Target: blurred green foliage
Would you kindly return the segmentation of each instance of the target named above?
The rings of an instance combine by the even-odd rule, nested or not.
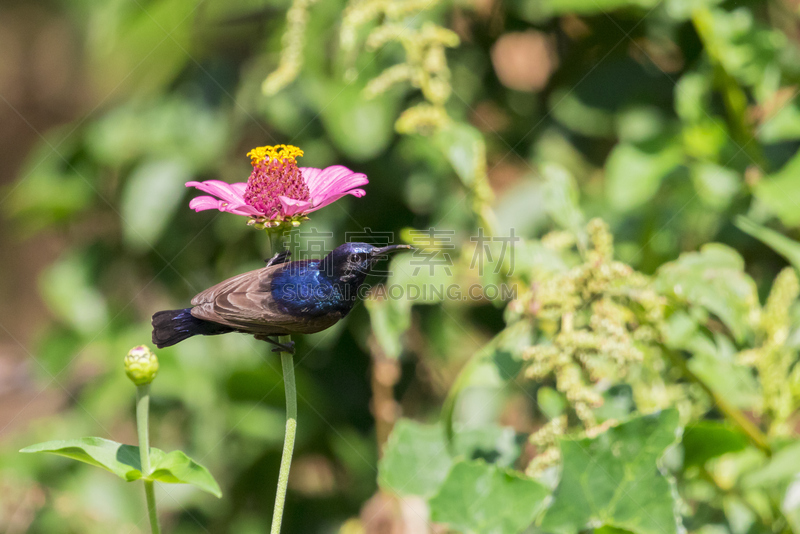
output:
[[[26,529],[45,533],[146,531],[140,489],[60,459],[17,454],[26,443],[91,435],[132,442],[133,394],[121,367],[127,349],[149,339],[149,316],[157,310],[185,306],[192,295],[222,279],[260,266],[269,253],[268,239],[232,215],[188,210],[187,179],[243,181],[249,173],[246,152],[256,145],[291,143],[304,149],[303,166],[343,164],[370,177],[365,199],[346,198],[319,212],[293,234],[291,246],[300,258],[328,231],[327,249],[345,240],[345,232],[393,231],[397,240],[413,241],[412,229],[452,230],[451,250],[431,242],[426,249],[452,258],[451,273],[415,269],[410,255],[394,258],[385,285],[454,285],[465,296],[472,284],[513,284],[514,299],[372,298],[335,328],[296,340],[300,427],[284,523],[286,532],[378,532],[378,525],[438,521],[457,531],[517,533],[523,530],[568,533],[589,529],[641,532],[788,533],[800,529],[798,441],[800,310],[795,269],[800,269],[800,98],[800,55],[797,8],[789,1],[519,0],[500,2],[330,1],[208,0],[86,1],[53,4],[80,34],[97,109],[50,132],[30,156],[3,206],[20,235],[33,240],[55,233],[71,244],[41,278],[40,293],[54,316],[34,347],[42,387],[65,391],[69,405],[56,416],[34,421],[2,443],[0,486],[46,491]],[[279,363],[265,346],[244,335],[192,339],[160,352],[161,372],[153,387],[152,442],[163,450],[185,449],[220,481],[223,499],[173,485],[159,489],[166,531],[262,533],[269,523],[283,432],[283,393]],[[489,237],[519,236],[512,259],[502,242],[478,243],[479,227]]]

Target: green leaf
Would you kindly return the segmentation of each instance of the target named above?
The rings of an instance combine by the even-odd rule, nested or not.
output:
[[[219,498],[222,496],[219,486],[209,471],[203,466],[197,463],[181,451],[173,451],[169,453],[165,453],[159,449],[151,448],[151,464],[152,472],[148,479],[168,483],[190,484]],[[137,456],[139,447],[135,447]]]
[[[47,305],[59,318],[76,330],[84,334],[99,330],[107,324],[108,318],[108,308],[104,297],[93,283],[94,276],[85,255],[73,252],[65,255],[47,269],[40,278],[40,289]]]
[[[654,140],[664,133],[666,124],[666,118],[662,112],[656,106],[638,105],[633,105],[620,110],[616,118],[616,127],[618,138],[622,141],[635,144],[640,143],[645,143],[649,141]]]
[[[787,39],[780,31],[760,26],[754,19],[752,12],[744,7],[729,11],[718,8],[694,9],[693,16],[695,25],[701,35],[710,56],[720,63],[727,73],[736,78],[739,83],[748,86],[757,86],[765,81],[766,71],[776,63],[779,51],[787,45]]]
[[[563,470],[559,484],[554,495],[554,502],[545,515],[542,530],[562,534],[573,534],[593,525],[604,524],[642,534],[673,534],[677,532],[679,519],[670,482],[658,469],[657,463],[668,447],[675,442],[678,423],[678,412],[672,409],[655,414],[636,418],[611,429],[592,439],[561,439]]]
[[[403,350],[401,338],[411,325],[411,305],[433,304],[443,301],[446,295],[445,290],[456,281],[453,274],[454,267],[447,266],[447,256],[452,254],[445,249],[441,251],[435,250],[426,251],[418,257],[413,254],[400,254],[391,259],[388,282],[375,288],[373,298],[365,299],[374,336],[387,357],[398,358]],[[421,243],[425,244],[427,237],[423,237]],[[416,240],[413,236],[409,236],[412,243]]]
[[[452,461],[448,453],[443,430],[439,425],[423,425],[407,419],[401,419],[394,428],[387,442],[383,457],[379,463],[379,471],[378,482],[381,488],[391,493],[399,495],[414,495],[428,497],[434,495],[449,471]]]
[[[147,3],[146,10],[139,5],[114,2],[101,3],[98,9],[92,12],[88,46],[91,68],[87,71],[94,75],[92,81],[99,94],[118,94],[126,89],[149,93],[159,90],[176,77],[181,69],[190,59],[193,17],[197,12],[197,4],[191,0],[154,0]]]
[[[800,471],[800,441],[796,441],[781,449],[772,456],[767,464],[760,468],[749,472],[742,478],[742,487],[746,489],[761,488],[773,488],[782,486],[790,483]]]
[[[582,0],[545,0],[544,4],[548,8],[555,14],[565,14],[569,13],[578,14],[587,14],[604,13],[621,9],[632,8],[651,9],[657,5],[657,0],[594,0],[590,1]]]
[[[579,207],[579,189],[573,176],[567,169],[558,164],[552,163],[546,163],[540,166],[541,174],[545,181],[542,193],[545,208],[548,214],[557,224],[579,236],[584,235],[585,218]]]
[[[629,530],[622,529],[607,525],[600,526],[602,527],[592,529],[594,534],[632,534]]]
[[[599,422],[611,420],[617,421],[629,419],[635,409],[635,403],[632,388],[627,384],[619,384],[606,389],[602,394],[603,400],[603,404],[595,409],[595,416]]]
[[[387,357],[392,358],[399,358],[403,349],[401,338],[411,324],[411,309],[410,302],[406,300],[369,298],[364,300],[365,305],[369,313],[373,336]]]
[[[798,179],[800,172],[800,154],[797,154],[779,171],[762,179],[753,187],[753,195],[768,207],[786,226],[791,227],[800,225],[800,183]]]
[[[114,168],[118,168],[138,162],[143,159],[156,160],[178,160],[194,172],[216,167],[225,154],[229,132],[225,116],[202,102],[173,96],[143,101],[132,101],[111,110],[98,120],[88,125],[85,137],[86,147],[96,161]],[[241,155],[240,163],[247,163],[247,158]]]
[[[121,444],[113,441],[94,437],[67,440],[56,440],[37,444],[24,448],[19,452],[26,453],[44,452],[66,457],[104,469],[127,481],[138,480],[142,478],[139,447]],[[189,484],[221,498],[220,488],[208,470],[195,462],[181,451],[167,453],[155,448],[150,448],[152,474],[146,479],[168,483],[182,483]]]
[[[797,528],[800,524],[800,441],[795,440],[774,454],[766,464],[755,469],[751,468],[744,473],[741,479],[740,486],[750,494],[766,491],[782,495],[780,502],[781,510],[793,529]]]
[[[732,170],[712,163],[704,162],[699,162],[691,165],[691,177],[697,194],[706,205],[719,210],[726,208],[740,190],[741,182],[740,176]]]
[[[403,303],[398,306],[407,306],[423,304],[434,304],[444,301],[447,296],[446,291],[449,286],[456,283],[456,268],[453,264],[456,258],[456,252],[444,247],[451,244],[446,236],[435,238],[438,242],[431,247],[431,240],[427,234],[411,234],[408,240],[413,245],[430,248],[424,252],[414,253],[397,254],[390,262],[390,273],[386,285],[391,291],[387,296],[392,300]],[[441,243],[441,249],[436,248]]]
[[[567,401],[564,395],[551,387],[543,386],[537,390],[537,406],[540,411],[550,419],[554,419],[564,413],[568,406]]]
[[[432,521],[446,523],[453,528],[468,532],[478,532],[488,534],[516,534],[531,524],[543,508],[545,500],[549,492],[543,485],[514,471],[508,470],[480,461],[461,461],[454,465],[436,496],[429,501]]]
[[[743,450],[749,444],[746,436],[727,424],[715,421],[700,421],[685,428],[682,439],[682,443],[684,450],[684,468],[695,466],[703,466],[709,460],[727,453]]]
[[[692,157],[696,161],[702,161],[706,162],[718,159],[728,143],[731,135],[724,124],[707,118],[690,124],[685,124],[682,133],[682,137],[683,149],[688,156]]]
[[[539,23],[549,18],[561,15],[585,15],[589,16],[604,13],[608,13],[620,10],[631,9],[640,10],[643,14],[652,9],[658,4],[658,0],[513,0],[510,4],[521,18],[530,22]]]
[[[502,427],[496,424],[490,424],[478,427],[461,430],[455,433],[452,445],[453,454],[470,460],[479,459],[503,467],[511,468],[519,457],[521,450],[520,444],[517,439],[517,435],[512,427]]]
[[[728,399],[733,406],[743,409],[751,409],[758,408],[762,402],[762,395],[757,379],[749,368],[738,364],[736,360],[736,348],[729,337],[720,333],[715,334],[715,342],[711,342],[704,333],[698,331],[683,348],[692,353],[692,357],[687,364],[690,370],[712,389],[723,397]]]
[[[122,195],[121,215],[123,226],[123,235],[128,246],[137,251],[144,251],[153,246],[165,229],[175,210],[182,202],[185,190],[184,183],[190,179],[189,169],[179,160],[164,160],[145,163],[134,171],[129,178]]]
[[[77,172],[67,172],[57,171],[54,165],[43,164],[44,168],[33,170],[29,176],[25,173],[20,173],[22,178],[9,194],[8,213],[13,216],[24,216],[34,231],[43,226],[64,220],[88,207],[94,194],[91,184]],[[49,163],[59,156],[52,156],[46,161]]]
[[[759,409],[762,404],[762,393],[757,379],[750,368],[740,365],[737,360],[737,348],[729,336],[720,332],[715,332],[712,339],[697,322],[705,324],[708,320],[706,311],[695,307],[692,311],[695,317],[681,311],[672,314],[668,320],[666,342],[671,349],[683,350],[693,355],[687,362],[688,368],[721,397],[728,399],[731,405],[744,410]],[[703,317],[696,317],[698,310]]]
[[[470,188],[474,185],[477,174],[486,171],[480,167],[485,165],[485,151],[483,137],[477,129],[468,124],[457,122],[452,122],[438,132],[434,138],[434,141],[450,163],[465,186]]]
[[[800,481],[796,481],[787,488],[781,503],[781,511],[787,519],[793,532],[797,532],[800,527],[800,505],[798,497],[800,494]]]
[[[283,442],[285,427],[285,414],[282,410],[265,403],[261,404],[246,403],[232,403],[225,417],[230,425],[229,430],[249,440],[256,440],[270,446],[274,445],[280,447]]]
[[[652,151],[646,150],[634,145],[622,143],[616,147],[609,156],[606,165],[606,194],[612,206],[621,210],[631,210],[642,206],[654,197],[660,187],[662,180],[682,162],[683,152],[680,146],[676,144],[669,144]]]
[[[26,232],[33,233],[51,225],[63,222],[80,213],[89,207],[96,195],[95,186],[88,179],[94,177],[94,169],[90,169],[82,162],[76,160],[75,155],[81,147],[61,129],[57,129],[46,135],[28,156],[16,182],[0,189],[0,197],[5,198],[3,204],[7,215],[23,221]]]
[[[609,138],[614,136],[614,117],[608,110],[590,105],[581,100],[575,92],[562,89],[553,92],[547,102],[553,117],[572,131],[591,137]]]
[[[514,379],[520,370],[523,349],[532,343],[531,324],[527,321],[519,321],[509,325],[489,342],[471,356],[470,360],[463,366],[449,392],[442,409],[441,419],[445,426],[448,440],[452,440],[455,426],[465,422],[474,427],[487,419],[495,420],[497,414],[492,415],[491,403],[487,403],[485,399],[480,399],[480,392],[490,391],[490,399],[496,399],[500,390],[504,388],[509,380]],[[470,406],[468,393],[477,393],[479,407]]]
[[[717,243],[712,243],[703,246],[699,252],[684,253],[675,261],[665,264],[659,269],[655,285],[661,292],[670,293],[676,298],[704,308],[713,313],[729,328],[738,342],[743,341],[750,332],[749,320],[750,312],[758,303],[755,282],[743,271],[744,261],[734,249]]]
[[[794,140],[800,138],[800,102],[796,98],[780,108],[775,115],[769,117],[758,127],[757,134],[760,142],[767,144],[772,144],[781,142]]]
[[[19,452],[26,453],[44,452],[66,457],[98,467],[102,468],[128,481],[139,480],[142,475],[138,447],[121,444],[113,441],[95,437],[86,437],[77,439],[48,441],[23,448]]]
[[[335,146],[349,157],[357,161],[364,161],[375,157],[386,149],[394,134],[393,124],[397,113],[398,99],[390,92],[371,99],[364,99],[362,92],[362,88],[356,84],[344,84],[328,83],[316,89],[322,89],[322,93],[316,96],[323,124]]]
[[[735,225],[741,230],[762,242],[783,256],[800,272],[800,242],[795,241],[772,229],[762,226],[743,216],[738,216],[735,221]]]
[[[290,91],[280,91],[268,98],[260,99],[258,104],[260,109],[271,125],[279,130],[286,135],[292,135],[294,132],[301,131],[309,119],[304,114],[304,103],[298,97],[298,95]],[[303,159],[304,165],[309,165],[306,159]]]
[[[675,97],[675,102],[674,106],[677,114],[682,120],[688,123],[693,123],[702,122],[708,118],[707,111],[712,93],[712,81],[711,76],[703,72],[699,72],[689,71],[680,78],[677,83],[674,91]]]

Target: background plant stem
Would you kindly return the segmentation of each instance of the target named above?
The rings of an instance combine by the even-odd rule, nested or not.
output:
[[[710,61],[714,68],[714,78],[727,112],[731,135],[741,149],[758,168],[763,170],[768,168],[768,163],[758,142],[753,143],[755,132],[747,115],[748,111],[748,96],[736,80],[726,69],[721,59],[722,54],[717,45],[719,39],[714,36],[713,12],[706,7],[694,9],[691,18],[694,27],[703,44]]]
[[[149,455],[149,406],[150,384],[137,385],[137,399],[136,406],[137,428],[139,443],[141,470],[144,477],[149,476],[151,471]],[[146,479],[144,483],[147,506],[152,533],[156,534],[160,533],[154,491],[154,482]]]

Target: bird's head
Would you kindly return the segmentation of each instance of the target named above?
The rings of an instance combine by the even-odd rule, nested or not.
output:
[[[341,245],[322,260],[325,272],[334,276],[343,282],[361,282],[379,260],[387,257],[389,253],[400,250],[414,249],[409,245],[393,245],[382,247],[375,247],[367,243],[354,242]]]

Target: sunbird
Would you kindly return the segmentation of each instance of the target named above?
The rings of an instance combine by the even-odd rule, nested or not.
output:
[[[354,242],[342,244],[322,259],[290,261],[290,251],[277,252],[263,268],[247,272],[226,280],[196,295],[191,301],[192,307],[182,309],[159,311],[152,316],[152,341],[159,348],[169,347],[195,335],[214,335],[236,332],[251,334],[276,346],[274,350],[293,353],[295,342],[281,343],[274,338],[281,335],[315,333],[329,328],[349,313],[358,300],[358,290],[375,264],[389,252],[414,248],[406,244],[375,247],[366,243]]]

